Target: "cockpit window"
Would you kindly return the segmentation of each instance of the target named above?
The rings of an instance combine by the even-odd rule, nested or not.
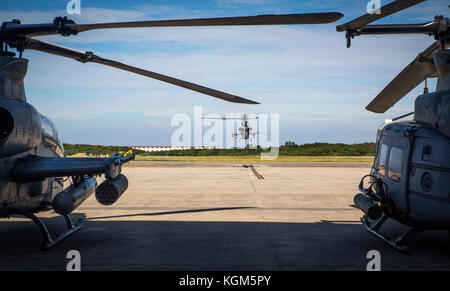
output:
[[[388,177],[393,180],[396,181],[400,181],[402,177],[403,154],[403,149],[398,147],[393,146],[390,151],[389,164]]]
[[[388,145],[382,143],[379,158],[378,162],[379,162],[378,168],[379,172],[379,174],[384,175],[386,175],[386,169],[388,150]]]
[[[59,135],[57,129],[53,123],[50,119],[42,115],[40,115],[41,121],[42,134],[45,138],[46,140],[58,148],[56,150],[59,155],[63,155],[64,151],[63,145],[62,144],[59,138]]]
[[[41,119],[42,134],[46,137],[48,137],[56,141],[59,141],[58,132],[55,126],[51,120],[46,117],[42,115],[41,116],[40,115]]]

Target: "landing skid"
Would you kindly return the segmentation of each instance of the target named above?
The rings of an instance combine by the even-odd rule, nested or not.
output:
[[[361,220],[364,226],[368,232],[380,239],[395,249],[403,253],[409,253],[409,248],[405,244],[408,239],[417,234],[428,229],[416,226],[407,231],[402,235],[395,239],[392,239],[381,233],[379,230],[384,223],[388,218],[384,213],[383,216],[375,222],[371,223],[367,217],[368,216],[362,216]]]
[[[72,234],[81,229],[82,225],[81,226],[82,219],[79,219],[79,222],[77,224],[73,223],[73,222],[69,214],[65,215],[64,216],[66,222],[67,230],[62,233],[52,236],[48,230],[45,224],[36,216],[33,213],[25,211],[18,211],[13,214],[18,214],[28,218],[32,220],[38,226],[40,231],[42,235],[43,242],[41,246],[42,250],[47,250],[53,247]]]

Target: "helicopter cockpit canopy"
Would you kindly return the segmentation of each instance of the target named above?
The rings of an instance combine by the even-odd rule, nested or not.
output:
[[[50,119],[45,116],[41,114],[40,116],[41,122],[42,134],[44,137],[46,141],[48,141],[56,146],[59,146],[63,151],[63,146],[59,138],[58,130],[54,124]]]

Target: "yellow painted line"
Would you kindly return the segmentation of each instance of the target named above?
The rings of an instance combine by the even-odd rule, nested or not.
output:
[[[250,164],[250,167],[255,175],[258,179],[264,179],[264,177],[257,172],[253,165],[254,164]]]

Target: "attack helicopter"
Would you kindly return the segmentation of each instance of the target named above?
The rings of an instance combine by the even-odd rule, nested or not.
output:
[[[42,235],[44,249],[50,248],[81,228],[81,222],[74,223],[69,215],[95,192],[98,202],[104,205],[113,205],[128,188],[128,180],[122,173],[122,165],[134,159],[134,155],[114,154],[107,158],[76,158],[66,157],[56,128],[50,119],[39,113],[26,99],[24,81],[29,61],[23,57],[24,50],[33,50],[68,58],[83,63],[96,63],[155,79],[230,102],[248,104],[259,104],[254,101],[178,79],[101,57],[91,52],[79,51],[37,39],[36,36],[60,35],[66,37],[92,30],[103,29],[149,27],[216,26],[269,25],[317,24],[334,22],[342,17],[341,13],[332,12],[328,13],[318,13],[214,18],[164,20],[87,24],[77,24],[66,17],[56,17],[51,23],[33,24],[23,24],[17,19],[3,23],[0,30],[0,218],[6,218],[15,215],[25,216],[37,224]],[[67,231],[55,236],[50,233],[43,222],[37,217],[36,213],[53,210],[65,218],[67,225]],[[100,175],[105,175],[105,181],[97,187],[96,178]],[[70,186],[64,188],[64,179],[70,179]]]
[[[248,114],[243,114],[242,117],[238,118],[227,117],[219,118],[213,118],[203,117],[203,119],[207,119],[226,120],[241,120],[241,127],[239,128],[239,132],[235,133],[232,134],[232,137],[237,138],[239,138],[243,140],[249,140],[251,135],[254,139],[258,133],[259,132],[255,132],[251,130],[253,129],[249,126],[249,120],[255,119],[254,120],[258,119],[258,117],[250,118],[249,119]]]
[[[377,113],[384,113],[418,85],[430,78],[437,77],[436,92],[429,93],[425,84],[424,93],[416,98],[413,112],[385,122],[377,132],[375,159],[369,175],[363,177],[358,187],[360,191],[354,198],[355,204],[364,214],[361,220],[366,230],[401,252],[408,252],[407,241],[416,234],[428,230],[450,231],[450,49],[450,20],[438,14],[431,22],[412,24],[391,24],[367,25],[372,22],[417,4],[425,0],[398,0],[381,7],[381,14],[367,14],[337,27],[337,31],[346,31],[347,47],[350,47],[352,37],[363,35],[392,34],[425,34],[434,37],[435,42],[422,52],[387,85],[370,103],[365,109]],[[394,239],[382,233],[380,229],[389,217],[410,228],[406,232]],[[413,115],[413,120],[401,120],[409,115]]]

